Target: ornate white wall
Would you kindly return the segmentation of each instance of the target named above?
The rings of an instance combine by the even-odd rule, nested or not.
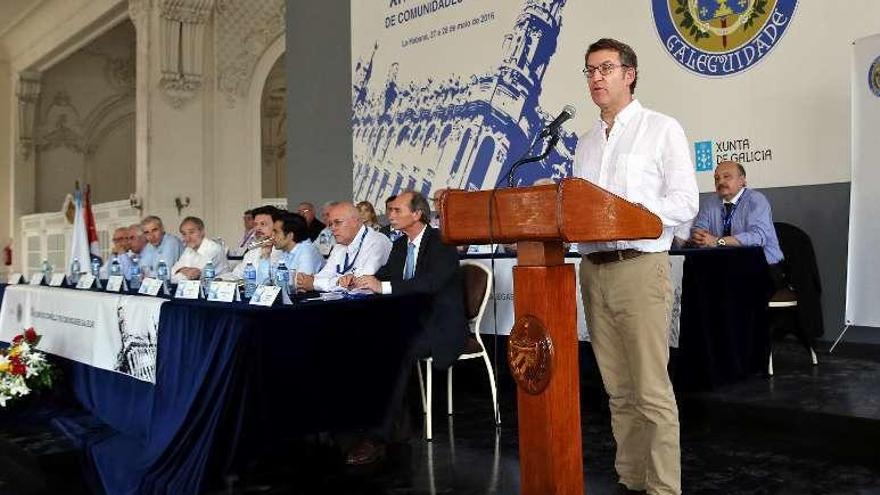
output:
[[[43,189],[47,174],[40,175],[36,160],[38,154],[49,163],[65,162],[78,166],[87,178],[112,173],[112,167],[102,165],[120,160],[130,152],[122,144],[127,133],[134,133],[133,179],[120,177],[119,191],[127,181],[139,207],[138,215],[153,214],[161,216],[171,231],[184,215],[202,216],[211,236],[232,239],[240,236],[242,211],[262,203],[260,108],[266,77],[285,49],[285,0],[45,0],[18,23],[0,35],[0,129],[0,175],[10,181],[0,184],[0,233],[16,237],[17,268],[28,249],[21,232],[22,217],[52,206],[58,193],[72,189],[67,178],[52,176],[58,183]],[[134,62],[135,76],[134,117],[130,125],[121,120],[94,139],[95,151],[90,160],[75,160],[63,143],[48,150],[39,149],[46,135],[54,121],[37,101],[58,91],[51,75],[73,61],[68,57],[128,20],[133,24],[135,40]],[[81,106],[70,98],[81,119],[100,103],[96,102]],[[4,58],[8,61],[8,77],[3,77]],[[176,200],[188,206],[177,209]],[[114,186],[111,196],[120,196]],[[12,126],[4,132],[4,123]]]

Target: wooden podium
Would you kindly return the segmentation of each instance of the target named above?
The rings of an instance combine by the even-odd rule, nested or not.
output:
[[[578,347],[576,312],[576,281],[573,264],[565,264],[563,242],[582,242],[658,238],[662,232],[662,224],[656,215],[584,180],[573,178],[555,184],[522,188],[468,192],[450,189],[442,195],[440,205],[441,229],[444,242],[451,244],[517,243],[518,263],[513,270],[515,321],[508,344],[508,365],[518,385],[519,446],[521,473],[521,495],[580,495],[584,494],[580,418]]]

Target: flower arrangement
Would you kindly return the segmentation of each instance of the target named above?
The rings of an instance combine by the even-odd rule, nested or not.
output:
[[[41,338],[32,327],[13,338],[10,347],[0,350],[0,407],[6,407],[8,401],[14,398],[28,395],[33,388],[50,388],[54,374],[51,364],[47,362],[44,353],[35,350]]]

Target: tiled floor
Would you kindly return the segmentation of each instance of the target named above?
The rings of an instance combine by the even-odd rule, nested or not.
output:
[[[820,367],[812,367],[803,351],[794,345],[779,346],[776,359],[776,378],[757,377],[710,393],[680,395],[683,484],[685,494],[880,494],[880,356],[870,352],[854,357],[820,355]],[[234,478],[216,480],[211,495],[260,493],[281,494],[419,495],[424,494],[516,494],[520,490],[514,391],[507,377],[501,377],[502,427],[495,431],[482,370],[468,365],[457,368],[456,413],[451,419],[442,414],[435,417],[433,443],[417,440],[391,448],[386,463],[364,469],[350,470],[341,465],[341,453],[329,436],[315,437],[298,444],[281,446],[275,454]],[[60,493],[69,494],[87,493],[77,453],[58,431],[50,427],[46,416],[0,413],[0,494]],[[597,379],[587,373],[582,392],[584,463],[587,494],[614,493],[613,444],[606,405]],[[445,409],[445,399],[434,401],[438,411]]]

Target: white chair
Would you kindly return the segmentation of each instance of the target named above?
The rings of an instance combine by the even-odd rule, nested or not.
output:
[[[500,425],[500,415],[498,407],[496,384],[492,366],[479,332],[480,325],[492,290],[493,278],[491,271],[484,265],[476,262],[468,261],[463,261],[460,268],[465,292],[465,308],[470,332],[466,349],[457,359],[464,360],[482,358],[486,368],[492,397],[495,424]],[[432,396],[433,392],[432,373],[432,358],[428,357],[421,360],[417,363],[417,368],[423,408],[426,417],[425,430],[426,440],[432,440]],[[453,374],[453,365],[447,369],[447,411],[449,415],[453,414],[453,396],[452,392]],[[422,372],[421,363],[425,364],[426,370],[424,378]]]
[[[767,305],[772,310],[789,309],[798,307],[798,302],[797,293],[789,287],[785,287],[776,291]],[[768,376],[774,376],[772,338],[771,334],[770,343],[770,349],[768,363]],[[809,346],[810,357],[812,366],[818,364],[817,356],[812,346]]]

